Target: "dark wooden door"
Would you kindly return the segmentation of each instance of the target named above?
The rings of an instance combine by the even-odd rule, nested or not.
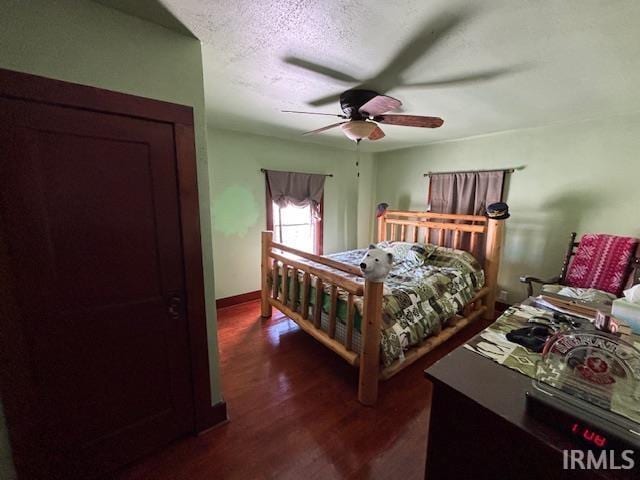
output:
[[[0,276],[8,321],[2,320],[4,344],[10,351],[13,384],[3,394],[16,464],[24,478],[60,478],[87,477],[110,471],[195,429],[188,328],[184,313],[185,285],[175,144],[172,124],[115,114],[0,97]]]

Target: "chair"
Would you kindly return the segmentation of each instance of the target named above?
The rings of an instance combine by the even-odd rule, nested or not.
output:
[[[576,233],[572,231],[559,276],[544,280],[531,276],[520,276],[520,282],[527,285],[527,292],[529,296],[533,296],[533,284],[547,285],[556,284],[570,287],[587,288],[594,288],[617,296],[621,295],[623,289],[640,282],[640,248],[638,239],[627,237],[599,234],[585,234],[579,243],[575,241]],[[599,262],[597,269],[592,268],[593,262]]]

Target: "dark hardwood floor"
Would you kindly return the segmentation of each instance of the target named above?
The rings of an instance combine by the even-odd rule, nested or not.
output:
[[[260,319],[259,301],[218,310],[219,344],[224,397],[229,410],[230,421],[197,437],[183,439],[120,473],[119,478],[128,480],[139,479],[324,479],[422,479],[424,474],[426,439],[431,388],[423,376],[423,369],[482,329],[488,322],[478,320],[449,341],[391,379],[381,384],[378,404],[375,408],[361,406],[357,401],[357,371],[299,329],[296,324],[275,310],[272,319]]]

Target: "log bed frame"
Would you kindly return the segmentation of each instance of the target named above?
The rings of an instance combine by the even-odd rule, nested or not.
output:
[[[386,368],[381,368],[380,357],[383,283],[365,282],[358,267],[295,249],[273,241],[273,231],[262,231],[261,289],[261,315],[265,318],[270,317],[274,306],[296,323],[307,333],[339,355],[353,366],[359,368],[358,400],[365,405],[374,405],[377,399],[378,380],[386,380],[430,351],[480,316],[493,319],[502,240],[503,221],[490,219],[481,216],[409,211],[388,210],[378,220],[378,241],[406,241],[428,243],[428,238],[443,247],[447,239],[449,246],[465,249],[477,257],[484,255],[485,285],[456,316],[450,320],[438,335],[432,336],[405,352],[404,360],[397,360]],[[347,294],[346,337],[341,341],[336,338],[337,307],[340,290]],[[363,297],[363,309],[361,333],[361,351],[354,351],[352,345],[356,307],[354,301],[357,296]],[[321,328],[322,310],[322,293],[327,285],[330,293],[330,305],[327,331]],[[302,298],[300,302],[299,282],[292,282],[293,292],[289,292],[289,281],[282,282],[282,288],[278,289],[278,281],[269,281],[279,275],[296,278],[302,272]],[[316,283],[314,305],[309,309],[312,277]],[[480,252],[483,234],[485,241],[484,252]]]

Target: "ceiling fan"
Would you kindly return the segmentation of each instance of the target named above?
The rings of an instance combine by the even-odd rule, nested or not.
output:
[[[408,115],[386,114],[401,106],[401,101],[383,94],[389,91],[400,88],[430,88],[457,85],[473,84],[490,80],[518,71],[521,67],[494,68],[461,75],[433,78],[427,81],[417,82],[408,81],[407,73],[415,62],[429,52],[445,38],[453,33],[476,13],[475,7],[468,6],[457,11],[441,13],[430,19],[400,48],[389,62],[368,78],[361,78],[303,58],[288,56],[283,59],[285,63],[343,84],[353,85],[350,89],[340,94],[333,93],[313,100],[307,103],[315,107],[331,103],[339,99],[344,115],[336,115],[324,113],[286,111],[293,113],[307,113],[336,116],[345,120],[310,132],[305,134],[319,133],[340,126],[347,137],[356,141],[364,139],[378,140],[386,136],[377,123],[428,128],[439,128],[443,123],[442,118]]]
[[[320,133],[339,126],[349,139],[359,142],[364,139],[379,140],[386,135],[377,123],[426,128],[438,128],[444,123],[440,117],[393,114],[386,113],[400,107],[402,104],[399,100],[389,96],[383,95],[371,90],[357,89],[344,91],[340,96],[340,103],[343,114],[336,114],[282,110],[286,113],[293,113],[323,115],[335,116],[345,120],[327,126],[304,133],[303,135]]]

